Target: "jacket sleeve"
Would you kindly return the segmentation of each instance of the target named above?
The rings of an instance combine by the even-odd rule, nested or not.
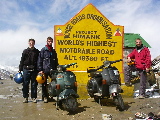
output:
[[[37,70],[39,71],[43,71],[43,63],[44,55],[43,54],[44,52],[43,47],[39,53],[37,64]]]
[[[135,59],[135,49],[126,57],[130,57],[131,59]]]
[[[146,51],[146,57],[145,61],[146,65],[146,68],[150,68],[151,64],[151,55],[149,50],[146,46],[145,53]]]
[[[36,50],[36,55],[35,64],[37,69],[37,65],[39,64],[37,64],[40,51],[37,49]]]
[[[26,51],[25,49],[22,53],[22,54],[19,66],[19,71],[23,71],[24,62],[25,60],[25,55]]]
[[[58,62],[58,57],[56,52],[54,48],[53,51],[53,55],[52,68],[54,70],[56,70],[58,65],[59,65]]]

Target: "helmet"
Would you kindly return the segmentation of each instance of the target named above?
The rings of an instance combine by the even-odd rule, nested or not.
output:
[[[24,78],[23,80],[23,76],[21,72],[17,73],[14,77],[14,81],[19,84],[23,82]]]
[[[37,82],[41,84],[43,84],[45,82],[46,78],[44,73],[40,74],[42,73],[38,73],[37,77],[36,78]]]

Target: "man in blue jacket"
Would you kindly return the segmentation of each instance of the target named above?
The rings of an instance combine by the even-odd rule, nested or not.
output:
[[[49,77],[47,76],[51,77],[50,72],[51,68],[52,70],[56,70],[58,63],[57,52],[56,54],[55,48],[54,50],[52,46],[53,40],[51,37],[48,37],[46,43],[47,41],[47,45],[44,45],[46,46],[42,48],[39,54],[38,60],[37,65],[38,63],[38,69],[39,73],[42,73],[40,74],[44,73],[47,79]],[[42,95],[44,102],[45,103],[49,102],[48,101],[47,84],[47,80],[42,84]]]

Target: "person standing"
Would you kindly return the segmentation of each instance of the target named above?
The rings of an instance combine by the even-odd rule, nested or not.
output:
[[[19,72],[23,71],[23,76],[24,78],[22,91],[23,93],[24,101],[22,102],[27,103],[28,103],[29,91],[29,86],[31,80],[31,98],[34,103],[38,102],[37,101],[36,98],[37,100],[37,86],[38,84],[36,80],[37,72],[38,74],[37,67],[37,63],[39,52],[39,50],[34,47],[35,43],[35,40],[33,39],[29,39],[28,43],[29,45],[29,47],[23,51],[19,67]]]
[[[10,79],[13,80],[13,74],[10,74]]]
[[[143,46],[142,41],[141,39],[137,38],[135,42],[136,42],[136,46],[134,50],[127,56],[127,62],[131,62],[133,58],[135,63],[134,65],[130,65],[125,67],[124,70],[125,74],[124,72],[125,83],[127,86],[131,86],[131,77],[132,71],[138,71],[138,72],[140,76],[140,83],[139,94],[138,98],[145,98],[145,93],[147,78],[147,71],[148,73],[151,66],[151,57],[149,49],[147,47]]]
[[[39,54],[38,61],[38,70],[40,74],[44,73],[46,78],[51,77],[50,70],[56,70],[58,63],[57,52],[56,54],[55,48],[54,50],[52,46],[53,40],[51,37],[48,37],[46,43],[47,41],[47,45],[44,45],[46,46],[42,48]],[[44,103],[47,103],[48,101],[47,84],[47,79],[42,85],[42,97],[44,101]]]

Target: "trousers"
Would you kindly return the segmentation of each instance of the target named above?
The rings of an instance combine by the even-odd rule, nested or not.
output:
[[[132,66],[125,66],[124,69],[124,78],[126,83],[129,82],[131,82],[132,71],[137,71],[140,77],[140,82],[139,95],[143,95],[144,97],[145,93],[147,80],[147,75],[146,71],[138,69],[134,66],[130,65]]]
[[[52,76],[49,74],[51,73],[45,73],[46,80],[42,85],[42,98],[47,97],[48,99],[48,95],[47,84],[47,78]]]
[[[25,69],[23,69],[23,76],[24,78],[22,92],[23,92],[23,96],[24,98],[28,98],[29,96],[29,85],[31,81],[31,98],[37,98],[37,88],[38,82],[37,84],[36,77],[38,72],[36,71],[32,71]]]

